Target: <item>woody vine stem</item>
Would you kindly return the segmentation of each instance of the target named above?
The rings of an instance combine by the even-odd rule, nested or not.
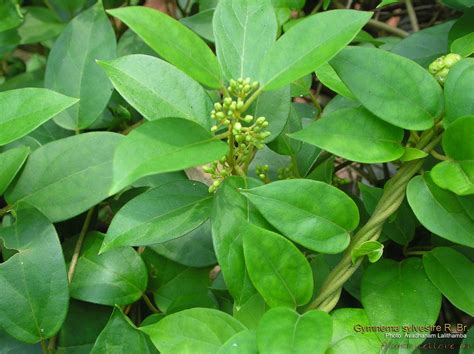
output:
[[[386,185],[382,196],[374,212],[368,221],[354,236],[349,246],[346,250],[340,262],[330,273],[323,284],[317,297],[307,306],[307,310],[318,309],[329,312],[335,307],[339,298],[343,284],[347,281],[362,263],[363,257],[352,264],[351,252],[364,242],[371,240],[377,240],[381,233],[383,226],[387,219],[397,211],[404,199],[407,185],[410,180],[421,168],[423,164],[423,158],[405,163]],[[433,128],[426,131],[422,134],[415,147],[428,153],[436,147],[441,140],[442,132],[441,122]]]

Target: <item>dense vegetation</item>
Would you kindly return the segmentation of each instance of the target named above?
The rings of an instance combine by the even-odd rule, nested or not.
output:
[[[407,353],[441,349],[450,352],[473,353],[474,273],[474,1],[466,0],[347,1],[343,0],[164,0],[160,1],[90,0],[0,0],[0,353],[204,353]]]

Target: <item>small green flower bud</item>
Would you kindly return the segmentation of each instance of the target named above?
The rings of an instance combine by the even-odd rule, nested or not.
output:
[[[454,53],[449,53],[451,54],[446,55],[444,61],[444,63],[447,68],[451,68],[454,64],[461,60],[462,57],[458,54]]]
[[[225,107],[229,107],[231,105],[232,101],[233,100],[229,97],[226,97],[224,100],[224,105]]]
[[[215,125],[214,124],[211,128],[211,132],[214,132],[218,130],[218,127]]]
[[[246,135],[245,137],[245,141],[248,142],[249,142],[253,139],[252,138],[250,135]]]
[[[226,125],[230,124],[230,120],[226,119],[222,122],[222,123]]]
[[[215,110],[219,111],[222,110],[222,105],[218,102],[217,101],[214,105]]]
[[[444,56],[437,58],[436,60],[429,65],[429,69],[430,73],[435,74],[443,68],[445,64],[444,61]]]
[[[254,90],[258,88],[259,87],[259,83],[256,81],[252,83],[252,89],[254,89]]]
[[[221,120],[225,118],[225,114],[223,112],[219,112],[215,114],[216,118],[219,118],[217,119]]]
[[[265,180],[266,177],[265,174],[259,174],[259,178],[262,180]]]
[[[232,88],[237,86],[237,82],[233,79],[231,79],[229,83],[230,83],[230,87],[232,87]]]
[[[242,128],[242,126],[240,122],[236,122],[234,125],[234,129],[238,131],[240,131]]]
[[[261,126],[264,128],[268,126],[270,124],[268,123],[270,122],[267,121],[263,122]]]
[[[264,117],[259,117],[258,119],[257,117],[256,124],[258,125],[262,125],[266,120],[266,118]]]
[[[245,85],[249,85],[251,83],[251,79],[247,77],[243,82]]]
[[[230,106],[230,110],[232,111],[236,111],[237,107],[237,103],[234,101],[233,101]]]
[[[243,122],[249,123],[253,121],[253,116],[249,115],[246,115],[243,120],[245,121]]]
[[[243,101],[239,99],[236,105],[236,107],[239,111],[243,108],[244,104],[244,103]]]

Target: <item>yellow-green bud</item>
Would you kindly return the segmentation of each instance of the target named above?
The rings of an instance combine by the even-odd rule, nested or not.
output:
[[[449,53],[451,54],[446,55],[444,59],[444,63],[447,68],[451,68],[454,64],[461,60],[462,58],[459,54],[453,53]]]
[[[217,101],[214,105],[215,110],[219,111],[222,110],[222,105],[218,102]]]
[[[217,131],[218,127],[215,125],[214,124],[211,128],[211,132],[213,132]]]
[[[220,120],[224,119],[225,118],[225,114],[222,112],[217,112],[215,116]]]
[[[246,115],[243,120],[245,121],[243,122],[249,123],[253,121],[253,116],[249,115]]]

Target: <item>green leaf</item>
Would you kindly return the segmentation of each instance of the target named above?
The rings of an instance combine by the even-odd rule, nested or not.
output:
[[[263,58],[260,68],[260,80],[266,90],[273,90],[284,86],[312,72],[319,66],[327,62],[351,41],[370,18],[373,13],[350,10],[338,10],[320,13],[306,18],[286,32],[274,45]]]
[[[257,328],[261,318],[265,313],[268,309],[268,307],[265,302],[265,301],[257,291],[245,303],[239,304],[237,307],[234,303],[233,312],[233,317],[241,322],[248,328],[254,330]]]
[[[2,354],[13,354],[17,353],[26,354],[43,354],[43,353],[40,343],[34,344],[29,344],[18,340],[14,338],[9,335],[4,331],[0,328],[0,339]]]
[[[234,335],[221,346],[217,354],[258,354],[256,334],[254,331],[244,330]]]
[[[250,107],[247,113],[257,117],[262,116],[266,118],[270,125],[265,129],[272,134],[264,140],[267,143],[273,141],[283,130],[287,123],[291,105],[290,86],[285,86],[285,87],[269,92],[265,92],[261,93]]]
[[[454,65],[450,70],[444,85],[445,109],[446,109],[445,124],[451,124],[458,118],[469,115],[474,115],[474,106],[472,103],[474,100],[474,92],[473,88],[474,76],[474,58],[468,58],[462,60]]]
[[[461,11],[465,10],[474,6],[474,5],[471,0],[442,0],[442,2],[448,6]]]
[[[425,338],[416,338],[416,334],[425,332],[414,329],[408,330],[415,338],[406,338],[400,326],[427,326],[434,325],[438,317],[441,305],[441,294],[426,276],[421,259],[409,258],[400,263],[390,260],[383,260],[368,267],[363,276],[361,288],[362,303],[372,326],[399,326],[399,330],[388,330],[388,333],[401,334],[401,338],[388,338],[384,332],[376,332],[380,340],[391,346],[404,346],[401,348],[414,348],[423,342]]]
[[[311,268],[304,256],[290,241],[280,235],[250,224],[240,226],[244,229],[243,242],[243,246],[246,265],[251,281],[270,307],[276,307],[281,306],[293,308],[307,303],[311,298],[313,287],[313,281]]]
[[[203,38],[208,41],[213,42],[215,41],[212,22],[214,13],[214,9],[210,9],[201,11],[194,15],[186,17],[181,18],[179,21],[186,26]]]
[[[450,45],[450,51],[456,53],[460,54],[461,56],[466,57],[470,55],[474,49],[473,41],[474,21],[473,23],[474,15],[474,8],[465,12],[461,17],[456,20],[449,33],[448,37]]]
[[[22,146],[17,148],[12,149],[0,154],[0,165],[2,169],[0,173],[0,195],[4,195],[3,194],[23,165],[30,151],[30,147]]]
[[[196,123],[182,118],[163,118],[156,121],[148,122],[133,130],[118,147],[114,159],[113,183],[112,195],[143,177],[160,173],[176,171],[218,160],[227,153],[228,146],[221,141],[213,137],[211,133]]]
[[[21,38],[20,44],[29,44],[41,42],[56,38],[61,32],[65,26],[51,10],[41,7],[25,7],[26,13],[24,22],[18,29],[18,33]]]
[[[246,329],[241,323],[227,314],[221,311],[210,309],[193,308],[167,316],[158,323],[141,328],[142,331],[149,335],[153,343],[162,354],[186,353],[187,352],[212,354],[217,353],[220,347],[235,334]]]
[[[149,280],[148,290],[152,290],[157,307],[164,313],[169,314],[186,309],[195,307],[208,308],[212,308],[216,307],[216,303],[209,290],[209,276],[210,268],[196,268],[184,266],[162,257],[150,250],[146,249],[142,256],[148,268]]]
[[[459,354],[469,354],[469,353],[474,346],[474,327],[471,327],[467,333],[467,334],[466,338],[464,338],[461,344]]]
[[[436,165],[431,172],[431,176],[434,182],[440,187],[451,191],[459,195],[465,195],[474,194],[474,141],[471,136],[474,130],[474,116],[466,116],[458,119],[448,126],[443,135],[442,145],[444,151],[451,160],[442,162]]]
[[[137,6],[131,6],[107,11],[113,16],[119,19],[123,22],[135,32],[154,50],[162,57],[169,62],[177,67],[197,81],[211,88],[219,88],[222,84],[222,77],[218,61],[216,57],[206,43],[200,39],[197,35],[185,26],[169,16],[159,11],[147,7]]]
[[[290,86],[290,91],[291,97],[305,96],[310,94],[311,87],[313,79],[311,74],[302,77],[297,80],[292,82]]]
[[[382,257],[383,253],[384,245],[377,241],[365,241],[357,247],[351,251],[351,255],[352,263],[355,264],[358,259],[362,257],[367,256],[369,261],[372,263],[376,262]]]
[[[204,267],[216,264],[217,263],[214,251],[211,230],[211,224],[209,220],[193,230],[181,237],[161,243],[148,246],[152,249],[152,250],[161,255],[180,264],[192,267]]]
[[[401,144],[404,134],[403,130],[381,120],[365,109],[361,107],[337,110],[312,123],[301,131],[291,134],[290,137],[315,145],[334,154],[345,158],[349,160],[366,163],[378,163],[396,160],[403,155],[404,150]]]
[[[405,147],[403,155],[400,157],[400,161],[406,162],[424,158],[428,156],[428,155],[429,154],[422,150],[416,148],[410,147]]]
[[[407,189],[407,197],[410,205],[419,221],[429,230],[435,234],[450,241],[470,247],[474,247],[474,241],[472,237],[474,233],[474,219],[472,213],[474,206],[474,196],[459,196],[449,191],[439,188],[433,181],[429,173],[426,173],[423,177],[419,176],[412,179],[409,183]]]
[[[474,33],[470,33],[466,35],[455,40],[450,46],[451,52],[459,54],[464,57],[467,57],[474,53]]]
[[[319,66],[315,71],[316,76],[321,83],[333,91],[342,96],[350,98],[354,98],[354,96],[344,83],[342,81],[334,69],[328,62]]]
[[[205,222],[209,217],[211,210],[212,196],[208,192],[208,186],[195,181],[184,180],[182,181],[170,182],[142,194],[133,199],[120,209],[113,219],[101,248],[101,252],[123,246],[145,246],[165,242],[182,236],[190,232]]]
[[[257,186],[263,184],[260,181],[249,178],[244,179],[240,177],[230,177],[224,180],[224,181],[215,194],[211,216],[212,232],[214,248],[228,291],[232,296],[237,307],[247,302],[256,292],[250,280],[245,264],[242,240],[244,233],[242,225],[249,222],[257,224],[262,224],[262,217],[249,202],[246,198],[239,193],[238,189]]]
[[[87,0],[70,0],[66,1],[60,0],[48,0],[52,7],[64,21],[68,21],[79,13],[85,5]]]
[[[87,128],[95,121],[106,107],[112,93],[112,86],[101,68],[94,61],[98,59],[103,60],[113,59],[116,55],[116,40],[112,26],[105,13],[101,1],[77,16],[69,23],[56,41],[48,58],[45,79],[45,87],[73,97],[80,98],[80,103],[55,118],[56,123],[66,129],[75,130]]]
[[[91,352],[91,354],[101,354],[105,353],[124,354],[132,353],[134,352],[142,354],[154,354],[158,352],[151,344],[148,338],[143,333],[138,330],[128,317],[123,314],[120,308],[116,307],[113,312],[106,326],[97,339]]]
[[[11,0],[2,0],[0,3],[0,32],[6,31],[13,28],[17,27],[23,21],[23,17],[20,11],[20,8],[17,1]]]
[[[359,308],[341,308],[332,312],[331,315],[333,322],[333,332],[331,346],[326,353],[331,354],[361,353],[372,354],[379,353],[382,346],[382,343],[374,332],[361,332],[359,328],[366,326],[371,326],[364,310]]]
[[[331,318],[327,313],[317,310],[309,311],[301,315],[291,309],[281,308],[275,308],[268,311],[263,317],[257,330],[257,337],[259,353],[263,354],[284,353],[304,354],[308,353],[317,354],[324,354],[330,343],[332,334],[332,322]]]
[[[23,88],[0,93],[0,106],[4,108],[0,120],[0,145],[4,145],[16,140],[26,135],[62,111],[78,102],[78,100],[46,89],[38,88]]]
[[[388,5],[400,2],[402,0],[382,0],[376,8],[380,8]]]
[[[111,251],[105,254],[99,255],[99,250],[105,236],[97,231],[87,234],[78,259],[74,276],[70,285],[70,289],[71,297],[80,300],[103,305],[126,305],[134,302],[138,300],[146,289],[147,281],[147,274],[145,265],[140,257],[132,247],[125,247]]]
[[[275,8],[282,7],[286,7],[295,10],[299,10],[303,8],[305,4],[306,0],[271,0],[273,5]]]
[[[296,103],[292,103],[290,107],[290,111],[286,125],[284,129],[277,138],[268,144],[268,147],[279,154],[284,155],[294,155],[299,152],[302,146],[302,142],[292,139],[288,135],[294,132],[302,129],[302,121],[298,111],[296,107],[295,108]]]
[[[434,120],[440,116],[443,108],[442,90],[440,86],[429,72],[410,60],[380,49],[361,47],[348,47],[332,60],[331,64],[341,79],[359,101],[374,114],[387,122],[405,129],[418,130],[424,130],[433,126]]]
[[[448,247],[438,247],[423,255],[423,263],[427,274],[432,283],[435,285],[448,300],[458,308],[474,317],[474,300],[472,296],[474,289],[474,263],[472,262],[462,254]]]
[[[112,307],[97,305],[79,301],[71,300],[69,306],[67,317],[58,335],[57,354],[89,354],[98,336],[105,326],[112,312]]]
[[[268,221],[288,238],[312,250],[324,253],[338,253],[342,251],[348,246],[350,238],[349,232],[355,229],[359,221],[358,209],[354,202],[343,192],[334,187],[322,182],[300,179],[294,179],[275,182],[243,192],[246,197],[251,201]],[[313,202],[318,199],[318,203]]]
[[[129,29],[127,29],[121,36],[118,41],[117,46],[117,57],[121,57],[134,54],[140,54],[152,56],[157,56],[156,52],[151,49],[136,33]]]
[[[18,251],[14,255],[0,265],[0,287],[2,291],[2,300],[0,304],[0,321],[2,328],[12,336],[24,342],[35,343],[53,336],[61,327],[66,316],[69,298],[66,268],[58,236],[53,226],[44,216],[34,209],[23,209],[17,210],[16,223],[12,226],[0,228],[0,238],[3,242],[5,248]]]
[[[130,55],[108,62],[99,62],[111,80],[115,88],[124,98],[148,120],[155,120],[165,117],[185,118],[194,121],[206,128],[210,129],[210,114],[212,103],[208,95],[200,85],[181,71],[160,59],[144,55]]]
[[[113,155],[116,147],[123,137],[119,134],[106,132],[91,132],[62,139],[47,144],[34,151],[28,159],[17,181],[6,193],[6,199],[10,205],[24,201],[38,209],[53,222],[69,219],[82,213],[111,195],[110,194]]]
[[[227,1],[220,1],[214,14],[213,21],[213,26],[216,43],[216,47],[217,55],[225,77],[228,79],[249,78],[254,79],[258,78],[260,60],[263,58],[275,42],[277,34],[277,21],[275,13],[270,0],[242,0],[237,2]]]
[[[424,29],[414,33],[395,44],[390,51],[395,54],[397,54],[412,60],[424,67],[427,68],[429,64],[439,57],[449,52],[448,41],[448,34],[455,21],[449,21],[444,23],[430,27]]]

